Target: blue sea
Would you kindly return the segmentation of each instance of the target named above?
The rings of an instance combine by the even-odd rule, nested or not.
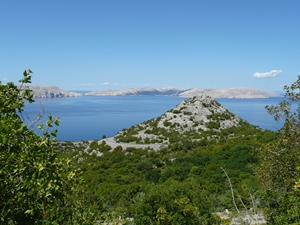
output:
[[[30,118],[36,116],[38,111],[44,110],[44,121],[49,113],[53,116],[58,116],[61,121],[58,131],[57,139],[65,141],[73,141],[101,139],[104,134],[108,137],[113,136],[124,128],[128,128],[134,125],[159,116],[171,109],[187,98],[167,96],[119,96],[115,97],[107,96],[85,96],[83,97],[36,99],[34,103],[26,105],[23,115]],[[217,99],[223,106],[233,113],[252,124],[260,127],[264,129],[275,130],[281,127],[282,123],[275,122],[273,117],[269,115],[265,109],[265,106],[279,103],[284,98],[268,98],[266,99]]]

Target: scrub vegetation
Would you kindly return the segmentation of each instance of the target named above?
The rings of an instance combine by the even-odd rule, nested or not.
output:
[[[32,102],[32,96],[29,89],[24,90],[22,85],[31,81],[31,70],[26,70],[20,86],[9,83],[0,87],[0,221],[4,224],[41,224],[101,224],[105,223],[118,224],[229,224],[232,219],[241,224],[255,224],[262,213],[269,224],[299,224],[300,218],[299,168],[300,164],[299,149],[299,109],[293,110],[299,103],[300,78],[290,86],[285,87],[285,100],[278,105],[266,107],[268,111],[277,120],[281,119],[285,121],[283,128],[276,132],[261,129],[244,121],[222,108],[217,101],[207,98],[201,103],[196,96],[176,108],[159,117],[122,131],[115,137],[121,142],[132,142],[144,144],[162,143],[160,151],[149,148],[123,148],[119,146],[112,148],[103,140],[72,142],[55,141],[56,131],[51,129],[60,121],[50,115],[45,123],[37,126],[43,131],[43,135],[37,135],[28,120],[21,118],[25,100]],[[206,111],[205,118],[198,115],[197,110]],[[192,111],[189,104],[193,104],[195,107]]]

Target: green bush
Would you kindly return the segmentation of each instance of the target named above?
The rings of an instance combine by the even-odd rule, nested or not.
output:
[[[53,147],[55,142],[56,130],[51,130],[53,126],[58,125],[58,119],[49,115],[47,121],[38,125],[38,127],[44,134],[39,135],[34,132],[27,123],[23,121],[19,115],[24,109],[25,101],[32,103],[34,100],[29,88],[24,88],[24,85],[31,82],[31,70],[26,70],[23,74],[23,79],[20,80],[21,85],[17,86],[10,82],[5,85],[0,84],[0,194],[0,218],[1,224],[94,224],[93,218],[88,204],[84,201],[83,180],[79,171],[74,169],[70,164],[70,160],[57,157],[57,154]]]
[[[163,122],[163,123],[165,127],[171,126],[172,124],[172,122],[166,121]]]

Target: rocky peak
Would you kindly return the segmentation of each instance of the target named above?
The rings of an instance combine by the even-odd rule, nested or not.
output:
[[[164,128],[173,125],[175,130],[179,132],[190,130],[199,130],[199,128],[203,130],[214,129],[222,129],[237,125],[240,119],[236,116],[231,113],[210,96],[204,95],[199,95],[182,102],[173,109],[169,111],[162,115],[160,120],[158,123],[158,127]]]
[[[210,131],[218,132],[223,129],[229,128],[234,126],[238,126],[241,119],[230,112],[214,99],[212,97],[205,95],[199,95],[183,101],[174,108],[165,113],[159,117],[145,122],[119,132],[115,137],[127,142],[139,142],[143,143],[147,142],[150,143],[163,142],[175,133],[183,137],[184,136],[190,137],[191,134],[200,134],[206,131]]]

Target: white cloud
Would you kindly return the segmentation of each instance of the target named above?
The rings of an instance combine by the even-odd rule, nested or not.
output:
[[[271,70],[273,71],[265,72],[255,72],[253,76],[253,77],[260,78],[275,77],[279,75],[282,71],[283,70]]]
[[[101,85],[105,85],[116,86],[125,85],[127,84],[114,83],[105,82],[101,83]]]

